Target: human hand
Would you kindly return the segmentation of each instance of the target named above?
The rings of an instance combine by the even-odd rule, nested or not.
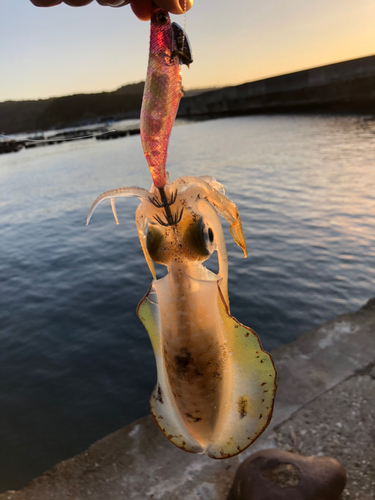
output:
[[[133,11],[138,18],[145,21],[150,19],[152,0],[95,0],[101,5],[106,6],[119,7],[127,5],[130,3]],[[183,14],[186,2],[186,11],[190,10],[193,4],[193,0],[155,0],[155,4],[173,14]],[[77,7],[90,4],[93,0],[30,0],[34,5],[40,7],[49,7],[64,3],[71,6]]]

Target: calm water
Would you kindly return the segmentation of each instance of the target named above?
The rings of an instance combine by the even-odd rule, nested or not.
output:
[[[139,135],[113,141],[86,141],[26,150],[0,158],[0,488],[18,488],[56,463],[83,450],[97,439],[148,413],[148,399],[156,378],[153,356],[147,335],[135,313],[137,304],[149,288],[151,277],[140,250],[134,222],[137,200],[125,199],[117,203],[120,226],[115,225],[108,202],[97,209],[89,227],[84,227],[87,212],[96,196],[106,190],[128,185],[150,186],[150,178],[141,149]],[[236,118],[181,125],[175,128],[170,146],[169,169],[172,179],[185,175],[212,175],[225,185],[229,197],[237,203],[241,214],[249,252],[247,261],[232,241],[226,224],[230,272],[229,290],[233,315],[258,332],[265,348],[269,350],[290,341],[303,332],[341,313],[356,310],[375,294],[375,122],[371,117],[269,116]]]

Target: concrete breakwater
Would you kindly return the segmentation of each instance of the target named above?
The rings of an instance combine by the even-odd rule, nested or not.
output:
[[[104,438],[91,446],[88,450],[60,464],[33,481],[21,491],[9,491],[0,495],[0,500],[104,500],[174,500],[178,498],[186,500],[226,500],[237,466],[251,454],[261,449],[278,447],[307,455],[332,456],[340,461],[349,474],[344,499],[375,500],[375,461],[373,424],[375,420],[375,297],[357,312],[342,315],[304,334],[291,343],[277,349],[272,353],[278,372],[278,390],[273,418],[267,431],[247,450],[236,457],[225,460],[213,460],[207,457],[182,452],[166,440],[149,415]]]
[[[225,116],[254,113],[322,111],[335,112],[352,112],[375,113],[375,55],[310,69],[225,88],[189,97],[183,98],[180,105],[178,116],[186,118]]]

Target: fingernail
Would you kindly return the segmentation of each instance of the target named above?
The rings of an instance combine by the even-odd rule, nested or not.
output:
[[[111,6],[116,7],[120,7],[125,6],[131,3],[132,0],[120,0],[115,4],[112,3]]]

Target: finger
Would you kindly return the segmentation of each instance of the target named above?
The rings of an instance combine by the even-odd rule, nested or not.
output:
[[[180,0],[155,0],[155,3],[160,7],[164,9],[173,14],[183,14],[185,11],[185,2],[186,4],[186,11],[190,10],[193,4],[193,0]]]
[[[49,7],[57,5],[62,3],[62,0],[31,0],[31,1],[35,6],[40,7]]]
[[[77,7],[79,7],[87,5],[91,3],[93,1],[91,0],[64,0],[64,3],[70,6]]]
[[[145,21],[149,20],[151,16],[151,12],[152,0],[132,0],[131,3],[131,7],[134,13],[140,20]]]

